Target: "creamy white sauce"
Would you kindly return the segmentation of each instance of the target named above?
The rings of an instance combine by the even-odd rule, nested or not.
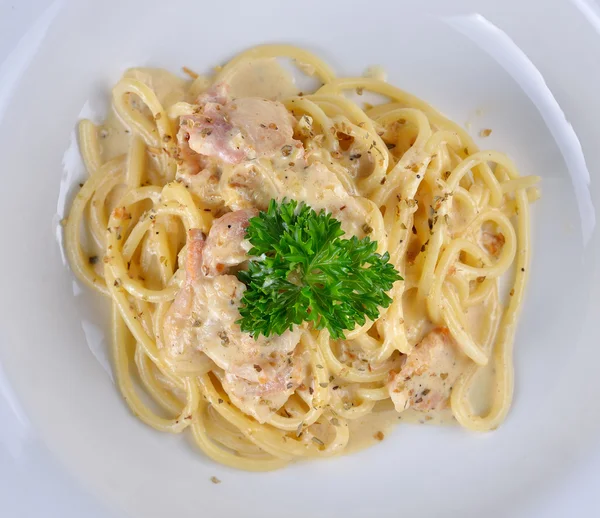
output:
[[[453,426],[458,424],[450,409],[440,410],[425,413],[409,409],[399,414],[388,401],[376,405],[373,411],[364,417],[348,421],[350,433],[350,439],[345,453],[352,453],[386,441],[396,427],[406,425],[420,425]]]
[[[291,74],[280,65],[275,58],[264,58],[247,61],[241,64],[236,69],[236,73],[226,79],[230,87],[230,93],[233,98],[244,97],[259,97],[274,100],[279,100],[297,95],[298,89]]]
[[[112,108],[107,117],[98,130],[98,136],[100,147],[101,159],[105,162],[119,156],[126,154],[130,146],[131,134],[123,125]]]
[[[291,168],[275,171],[275,181],[278,191],[276,196],[278,200],[289,199],[294,199],[305,202],[317,212],[323,209],[329,212],[342,223],[342,228],[348,235],[363,236],[364,232],[362,228],[367,219],[366,211],[343,186],[335,174],[322,163],[316,162],[304,169]]]
[[[133,68],[126,71],[123,77],[139,80],[151,88],[166,111],[173,105],[185,99],[186,92],[189,87],[189,82],[163,69],[149,68]],[[121,155],[126,154],[130,144],[131,134],[124,126],[112,108],[105,121],[98,129],[101,156],[104,162]],[[143,113],[150,117],[148,110],[138,103]]]

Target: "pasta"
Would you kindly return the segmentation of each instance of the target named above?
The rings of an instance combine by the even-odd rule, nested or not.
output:
[[[112,90],[112,112],[100,127],[85,119],[79,126],[80,150],[89,176],[75,197],[66,223],[65,240],[71,267],[80,281],[105,296],[112,306],[112,354],[118,387],[134,415],[156,430],[178,433],[189,428],[199,448],[214,461],[241,469],[257,471],[277,469],[298,458],[334,456],[350,449],[359,426],[384,415],[396,420],[408,406],[419,420],[446,412],[468,430],[494,430],[506,417],[513,395],[513,340],[530,270],[529,203],[538,197],[537,177],[520,177],[514,164],[502,153],[479,150],[466,132],[419,99],[383,81],[369,77],[337,78],[329,66],[308,52],[291,46],[267,45],[240,54],[208,78],[186,69],[192,80],[179,79],[163,71],[136,69],[128,71]],[[256,346],[236,326],[239,281],[222,268],[237,268],[228,230],[241,223],[233,218],[265,209],[269,199],[296,199],[335,215],[347,235],[369,236],[404,278],[390,290],[391,304],[381,310],[379,318],[347,332],[344,340],[333,340],[327,332],[305,324]],[[299,92],[277,60],[286,59],[320,83],[313,93]],[[480,410],[472,404],[481,373],[486,372],[494,386]],[[244,115],[262,110],[275,122],[248,129]],[[288,358],[290,383],[279,389],[269,388],[281,371],[280,358]],[[375,93],[387,100],[378,104],[359,103],[355,98]],[[435,376],[437,382],[417,393],[411,384]],[[255,131],[263,132],[240,154],[241,139]],[[203,261],[196,280],[190,263]],[[449,357],[455,373],[442,368]],[[222,262],[207,263],[210,253]],[[219,238],[222,222],[230,222]],[[277,153],[268,148],[276,141]]]

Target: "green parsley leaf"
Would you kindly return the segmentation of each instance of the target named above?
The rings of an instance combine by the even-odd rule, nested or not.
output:
[[[241,318],[238,322],[242,330],[256,338],[260,336],[280,335],[288,329],[303,322],[312,322],[316,329],[327,328],[334,339],[344,338],[344,331],[354,329],[356,325],[363,325],[367,318],[374,320],[379,316],[380,308],[388,307],[392,300],[387,294],[396,280],[402,279],[389,260],[389,254],[376,254],[377,242],[364,238],[343,239],[344,232],[339,221],[323,210],[318,213],[305,204],[293,201],[278,203],[271,199],[268,209],[250,220],[246,235],[252,246],[249,255],[256,257],[249,262],[248,270],[239,272],[238,277],[246,286],[240,309]]]

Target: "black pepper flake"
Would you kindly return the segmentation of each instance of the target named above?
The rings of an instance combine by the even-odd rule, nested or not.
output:
[[[430,389],[426,388],[428,389],[423,390],[422,395],[425,396],[429,394],[430,393]]]
[[[90,256],[88,260],[89,264],[93,265],[97,263],[99,259],[98,256]]]
[[[311,440],[320,446],[324,446],[324,442],[318,438],[316,437],[312,437]]]
[[[291,155],[293,149],[291,145],[286,145],[281,148],[282,155],[286,157]]]
[[[367,224],[365,223],[362,227],[363,232],[366,234],[370,234],[373,232],[373,228]]]
[[[417,234],[417,230],[415,226],[413,225],[412,229],[412,233],[415,235]]]
[[[226,332],[225,331],[221,331],[217,333],[218,336],[221,340],[221,345],[224,346],[228,346],[230,341],[230,340]]]
[[[263,370],[261,366],[257,364],[252,365],[257,372],[261,372]]]
[[[314,393],[314,389],[311,387],[309,387],[308,390],[310,395],[312,395]]]
[[[218,404],[222,404],[224,401],[223,399],[219,398],[218,399]]]
[[[361,158],[362,156],[362,154],[358,153],[354,154],[351,154],[349,158],[351,159],[349,160],[356,160]]]

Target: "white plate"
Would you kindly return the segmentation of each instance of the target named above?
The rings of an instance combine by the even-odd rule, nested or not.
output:
[[[594,489],[600,484],[600,346],[599,214],[600,134],[600,7],[592,0],[552,1],[428,1],[371,0],[367,3],[314,0],[300,2],[238,1],[76,1],[3,2],[0,7],[0,197],[2,294],[0,303],[0,515],[10,517],[190,517],[194,516],[293,517],[429,516],[548,517],[600,514]],[[459,429],[403,426],[378,446],[345,458],[300,464],[272,474],[247,474],[218,466],[193,451],[185,437],[160,434],[141,424],[127,411],[112,383],[102,331],[105,320],[99,301],[79,289],[64,262],[57,239],[58,223],[65,211],[65,189],[82,174],[72,129],[81,116],[100,117],[107,105],[107,91],[126,67],[134,65],[209,68],[248,46],[265,42],[292,42],[316,51],[342,73],[360,74],[368,64],[382,64],[389,72],[389,81],[430,101],[454,120],[471,123],[472,133],[492,127],[492,136],[479,144],[507,152],[525,173],[541,174],[543,198],[535,204],[533,273],[516,342],[516,399],[508,419],[499,430],[482,436]],[[218,486],[209,481],[212,474],[224,481]]]

